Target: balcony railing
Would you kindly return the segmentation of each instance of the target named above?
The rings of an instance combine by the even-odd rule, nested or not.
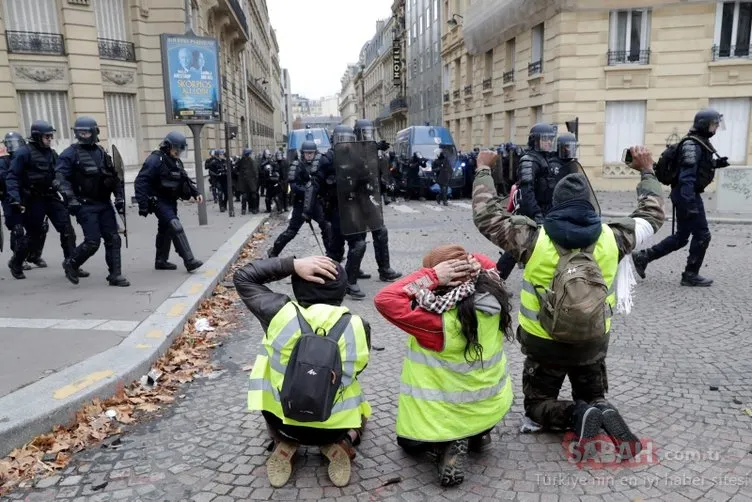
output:
[[[468,96],[472,94],[472,85],[466,85],[464,88],[464,92],[465,96]]]
[[[514,76],[515,70],[513,69],[506,72],[504,72],[502,77],[503,79],[503,83],[505,84],[509,83],[514,82]]]
[[[650,61],[650,49],[634,51],[608,51],[607,55],[608,59],[608,66],[624,64],[636,64],[647,65]]]
[[[102,59],[118,60],[122,61],[135,62],[136,60],[134,44],[130,42],[110,39],[98,38],[98,42],[99,54]]]
[[[735,58],[744,59],[749,59],[752,54],[752,46],[745,45],[739,46],[734,45],[722,46],[714,45],[712,48],[712,60],[715,61],[721,59],[731,59]]]
[[[539,74],[542,72],[542,60],[538,60],[538,61],[533,62],[528,65],[528,75],[531,76]]]
[[[392,99],[389,105],[389,111],[393,113],[400,110],[407,110],[407,100],[403,97],[397,97],[399,98]]]
[[[65,55],[65,50],[64,39],[62,34],[34,32],[10,31],[6,31],[6,38],[9,53],[25,53],[34,54]]]
[[[453,91],[453,98],[455,99],[459,99],[460,95],[460,91],[461,90],[457,89]]]
[[[492,78],[489,77],[489,78],[484,79],[482,83],[482,88],[483,90],[487,90],[492,89]]]
[[[229,5],[238,19],[247,37],[248,37],[249,33],[247,19],[238,0],[228,0]]]
[[[445,92],[443,95],[443,99],[445,103],[448,103],[450,100],[450,94],[449,92]]]

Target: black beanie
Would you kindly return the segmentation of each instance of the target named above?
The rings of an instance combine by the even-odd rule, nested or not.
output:
[[[301,306],[306,307],[316,304],[324,304],[338,306],[343,302],[345,296],[347,285],[347,274],[341,264],[337,263],[337,271],[336,278],[333,280],[327,278],[325,284],[320,284],[312,282],[306,281],[296,274],[292,274],[292,288],[297,301]]]
[[[556,206],[568,201],[577,200],[587,201],[592,203],[590,187],[586,177],[581,173],[574,173],[566,176],[557,183],[554,189],[552,201],[552,206]]]

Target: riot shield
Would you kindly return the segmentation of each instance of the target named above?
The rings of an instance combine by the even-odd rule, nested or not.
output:
[[[593,206],[599,215],[601,214],[601,209],[595,192],[584,169],[576,159],[572,159],[566,164],[564,168],[560,170],[559,179],[560,179],[569,174],[580,173],[584,175],[587,181],[590,191],[590,200]]]
[[[378,144],[374,142],[342,142],[334,145],[334,165],[335,169],[341,233],[345,235],[356,234],[380,229],[384,226],[381,202],[379,174]]]
[[[125,197],[124,163],[121,156],[116,146],[112,144],[112,154],[113,164],[123,191]],[[126,246],[127,249],[129,244],[127,225],[127,220],[125,208],[123,208],[123,211],[120,215],[123,223],[122,228],[122,232],[120,228],[118,232],[123,234]]]

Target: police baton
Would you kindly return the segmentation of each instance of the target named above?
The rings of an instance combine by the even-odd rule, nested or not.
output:
[[[327,255],[326,254],[316,233],[312,224],[312,220],[311,222],[309,219],[308,224],[313,234],[319,248],[322,254],[323,255]]]

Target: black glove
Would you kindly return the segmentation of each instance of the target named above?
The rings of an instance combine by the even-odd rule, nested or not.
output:
[[[148,204],[139,203],[138,208],[138,213],[140,216],[147,217],[149,214],[149,208]]]
[[[389,149],[390,145],[391,144],[385,141],[386,140],[381,140],[379,143],[378,149],[382,151],[386,151]]]
[[[309,173],[306,169],[302,169],[299,175],[299,178],[304,184],[309,182],[311,178]]]
[[[78,214],[82,206],[81,205],[80,201],[79,200],[75,198],[71,198],[68,202],[67,206],[69,214],[75,216]]]
[[[722,168],[727,167],[730,165],[728,161],[728,157],[721,157],[716,160],[716,168]]]
[[[116,198],[114,204],[117,212],[122,215],[125,213],[125,203],[124,199],[118,198]]]

